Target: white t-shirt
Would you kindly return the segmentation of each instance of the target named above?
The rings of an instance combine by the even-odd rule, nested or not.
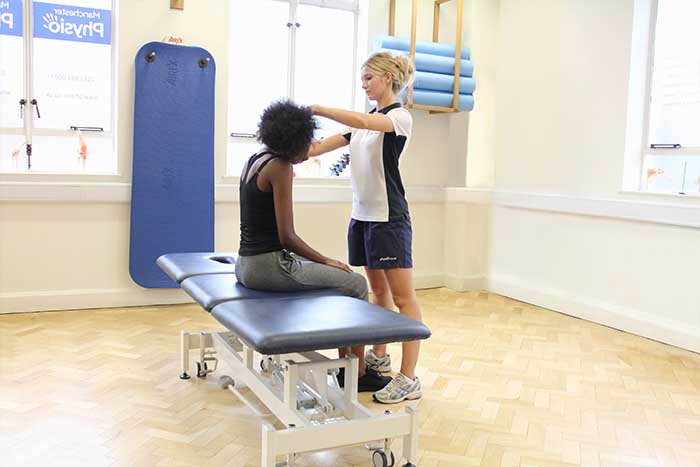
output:
[[[350,142],[351,177],[353,192],[353,201],[352,218],[362,221],[381,222],[399,219],[408,214],[408,205],[399,170],[399,160],[406,150],[412,133],[412,117],[409,111],[402,107],[400,103],[395,103],[377,111],[392,119],[394,132],[385,132],[361,129],[355,129],[344,135]]]

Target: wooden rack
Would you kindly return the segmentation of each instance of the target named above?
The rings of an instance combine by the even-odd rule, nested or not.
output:
[[[461,47],[463,0],[457,0],[457,21],[455,45],[455,58],[453,94],[453,98],[452,107],[442,107],[413,104],[413,83],[409,86],[408,91],[407,107],[422,110],[426,110],[432,113],[449,113],[458,112],[459,98],[459,83],[461,59]],[[410,54],[411,60],[415,62],[416,29],[417,15],[417,4],[418,0],[412,0],[411,25]],[[432,38],[433,42],[438,42],[439,20],[440,5],[452,0],[434,0],[433,34]],[[389,25],[389,35],[395,35],[395,22],[396,0],[390,0]]]

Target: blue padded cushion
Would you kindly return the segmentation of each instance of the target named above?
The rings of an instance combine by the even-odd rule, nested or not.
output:
[[[236,334],[249,346],[262,354],[270,355],[336,348],[340,347],[427,339],[431,333],[424,324],[404,316],[358,299],[347,297],[306,297],[302,298],[228,301],[215,307],[211,313],[220,323]]]
[[[156,263],[168,276],[179,284],[185,279],[189,277],[206,274],[235,274],[235,263],[238,257],[238,253],[227,253],[199,252],[197,253],[171,253],[163,255],[157,258]]]
[[[224,302],[235,300],[264,299],[279,299],[322,296],[342,296],[340,292],[335,289],[319,289],[291,292],[281,292],[263,291],[247,288],[240,284],[234,274],[208,274],[189,277],[181,282],[181,287],[198,303],[209,312],[216,306]]]

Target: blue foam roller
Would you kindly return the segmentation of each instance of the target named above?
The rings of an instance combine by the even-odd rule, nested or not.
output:
[[[453,87],[454,79],[453,75],[433,73],[421,71],[417,71],[414,85],[414,89],[443,91],[448,92],[453,92]],[[463,77],[459,77],[459,94],[473,94],[476,86],[474,78]]]
[[[456,53],[455,46],[451,44],[438,43],[423,41],[416,41],[416,45],[415,49],[417,53],[423,53],[454,58]],[[376,38],[374,42],[374,48],[377,49],[381,48],[405,51],[410,51],[410,39],[392,36],[382,35]],[[470,52],[468,48],[463,46],[461,50],[460,58],[465,59],[470,59]]]
[[[156,264],[156,259],[165,253],[214,251],[214,103],[215,65],[213,57],[205,49],[151,41],[137,52],[135,59],[135,78],[132,181],[130,231],[129,270],[132,279],[143,288],[165,288],[178,286]]]
[[[453,97],[452,93],[445,92],[420,90],[414,89],[413,96],[413,104],[443,107],[452,107]],[[465,94],[460,94],[458,108],[461,111],[471,111],[474,107],[474,99],[473,95]]]
[[[440,56],[421,53],[415,53],[415,66],[417,71],[423,71],[435,73],[439,73],[452,75],[454,72],[454,66],[455,62],[454,58]],[[460,76],[469,77],[473,76],[473,63],[469,60],[462,59],[460,65]],[[392,53],[408,56],[410,52],[392,49],[381,49]]]

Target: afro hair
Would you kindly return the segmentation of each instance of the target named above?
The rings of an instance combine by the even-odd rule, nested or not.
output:
[[[258,125],[258,140],[275,154],[288,160],[293,161],[305,155],[313,139],[314,131],[318,128],[318,124],[308,107],[299,106],[288,100],[273,102],[264,110]]]

